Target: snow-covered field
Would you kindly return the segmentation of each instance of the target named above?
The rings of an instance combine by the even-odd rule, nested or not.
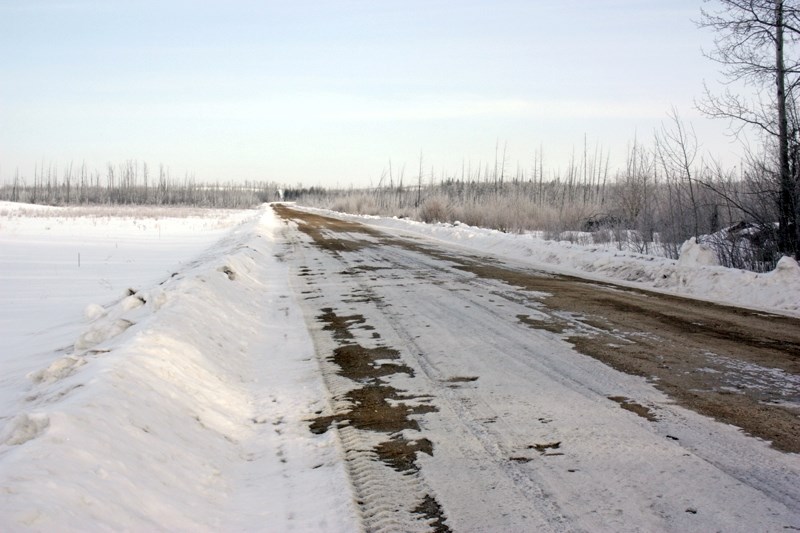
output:
[[[311,434],[307,421],[326,408],[328,397],[299,301],[289,285],[290,267],[282,260],[285,227],[268,206],[248,211],[90,210],[0,204],[0,508],[0,530],[82,530],[92,526],[104,529],[354,531],[361,527],[336,433]],[[350,217],[391,231],[419,234],[552,271],[583,275],[793,315],[800,315],[800,267],[785,259],[776,273],[756,274],[707,265],[702,248],[688,244],[683,261],[673,261],[496,232],[458,225],[426,225],[403,220]]]
[[[271,211],[154,211],[141,208],[112,214],[96,210],[31,208],[2,204],[0,224],[0,334],[2,338],[0,392],[0,530],[85,530],[88,526],[106,529],[257,530],[355,530],[355,516],[336,444],[330,435],[311,435],[304,420],[326,400],[310,340],[287,286],[287,270],[273,254],[278,223]]]

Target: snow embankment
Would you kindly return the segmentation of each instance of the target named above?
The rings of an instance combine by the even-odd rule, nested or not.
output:
[[[607,245],[588,245],[546,240],[536,234],[512,234],[464,225],[443,223],[430,224],[404,219],[349,215],[323,210],[304,208],[361,222],[370,225],[429,237],[474,251],[492,254],[502,259],[517,261],[536,269],[621,284],[720,303],[800,317],[800,267],[794,259],[784,256],[775,271],[764,273],[719,267],[711,251],[693,239],[684,244],[679,261],[659,257],[616,250]]]
[[[88,527],[106,529],[223,530],[260,529],[283,530],[355,530],[358,524],[342,463],[339,446],[332,434],[312,435],[305,420],[324,405],[326,396],[304,320],[288,286],[288,269],[280,260],[276,239],[282,225],[267,208],[234,229],[198,259],[156,285],[130,290],[112,305],[86,304],[85,321],[69,346],[53,354],[48,364],[29,373],[27,390],[0,425],[0,530],[83,530]]]

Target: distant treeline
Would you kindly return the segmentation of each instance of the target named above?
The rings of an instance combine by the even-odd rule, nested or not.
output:
[[[538,157],[529,168],[507,172],[504,155],[492,164],[453,172],[423,172],[421,164],[417,175],[410,178],[387,171],[376,187],[368,189],[288,189],[284,195],[302,205],[326,208],[348,213],[402,217],[427,222],[456,222],[508,232],[543,231],[547,238],[577,240],[588,243],[612,243],[620,249],[677,258],[682,244],[692,236],[714,248],[722,265],[757,271],[771,271],[784,253],[778,246],[778,190],[769,158],[745,161],[735,170],[727,170],[715,162],[700,160],[695,136],[676,120],[672,128],[658,134],[652,147],[636,143],[629,149],[624,167],[611,172],[601,152],[590,154],[588,150],[574,159],[565,172],[545,172]]]
[[[758,271],[772,270],[782,255],[793,255],[779,245],[780,191],[772,153],[766,150],[760,158],[750,157],[732,170],[699,156],[699,145],[692,131],[675,118],[673,124],[659,132],[650,146],[635,142],[629,149],[623,167],[612,171],[602,150],[585,147],[582,154],[573,158],[565,171],[544,170],[540,150],[530,166],[509,171],[504,148],[491,165],[463,166],[458,172],[423,170],[422,157],[415,176],[395,175],[390,164],[374,188],[286,188],[268,182],[220,183],[197,183],[193,178],[173,179],[162,165],[153,176],[147,165],[132,161],[116,166],[108,165],[104,173],[69,166],[59,174],[53,167],[37,168],[31,181],[20,176],[0,188],[0,200],[53,205],[166,205],[229,208],[248,208],[267,202],[283,200],[350,213],[404,217],[427,222],[456,222],[508,232],[542,231],[549,238],[616,245],[620,249],[677,258],[682,244],[691,236],[714,247],[722,265]],[[800,152],[790,171],[800,173]]]
[[[84,164],[78,167],[68,166],[60,173],[55,167],[37,168],[31,180],[17,174],[11,183],[0,186],[0,200],[57,206],[72,205],[168,205],[225,208],[248,208],[267,202],[278,200],[282,189],[278,184],[252,181],[220,183],[199,183],[191,175],[180,179],[172,178],[162,165],[153,176],[147,164],[129,161],[120,165],[108,165],[103,173],[95,170],[90,171]]]

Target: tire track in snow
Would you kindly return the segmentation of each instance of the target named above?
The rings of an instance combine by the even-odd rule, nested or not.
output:
[[[404,370],[402,366],[383,361],[378,358],[395,359],[393,351],[375,340],[381,337],[377,332],[367,335],[360,334],[359,329],[369,332],[373,330],[359,315],[339,316],[332,307],[322,307],[328,299],[316,286],[314,269],[305,265],[298,272],[305,281],[305,290],[300,291],[319,313],[311,328],[317,347],[319,364],[329,393],[330,411],[321,415],[310,424],[313,432],[336,431],[341,444],[348,471],[365,530],[379,532],[402,531],[449,531],[439,506],[416,466],[416,455],[419,450],[432,453],[423,443],[431,443],[419,434],[417,421],[408,418],[409,414],[433,410],[430,406],[420,405],[401,391],[388,385],[388,377]],[[298,255],[303,255],[304,243],[293,239],[292,246]],[[333,306],[348,297],[347,293],[334,298]],[[358,343],[368,344],[371,339],[375,348],[366,348]],[[399,415],[399,406],[408,412]],[[375,369],[374,373],[369,371],[368,366]],[[359,292],[351,289],[350,294]]]
[[[460,436],[455,441],[467,440],[458,453],[482,471],[483,481],[494,490],[484,512],[486,519],[478,528],[502,526],[504,518],[520,512],[527,513],[526,526],[541,531],[567,531],[563,516],[535,479],[522,473],[518,464],[511,460],[513,446],[503,442],[501,435],[515,433],[503,423],[502,417],[484,402],[472,405],[453,388],[457,381],[451,381],[452,376],[434,368],[432,361],[426,358],[410,332],[402,327],[402,320],[374,291],[368,280],[374,268],[362,262],[366,250],[361,249],[359,257],[335,253],[334,260],[339,267],[316,265],[326,277],[318,284],[337,285],[335,296],[314,293],[313,301],[316,306],[330,301],[332,306],[354,294],[361,296],[362,304],[375,308],[369,314],[378,326],[376,331],[391,338],[389,345],[403,346],[404,359],[413,361],[420,373],[414,377],[415,389],[421,394],[432,394],[438,406],[444,405],[449,411],[447,419],[457,423],[451,429]],[[348,427],[339,427],[353,482],[368,530],[382,530],[390,516],[385,510],[395,508],[395,517],[388,522],[390,530],[405,530],[410,526],[397,527],[397,507],[405,492],[383,466],[376,468],[378,457],[369,451],[377,445],[374,440],[365,443],[363,434]],[[348,409],[351,403],[344,399],[353,385],[338,375],[340,369],[322,363],[333,401],[333,413]],[[405,478],[419,486],[413,499],[431,493],[424,481],[424,471]],[[316,286],[316,269],[306,266],[300,270],[302,278]],[[321,354],[336,351],[334,344],[321,349]],[[400,263],[390,266],[383,263],[382,269],[404,268]],[[498,430],[490,430],[487,420],[497,425]],[[365,486],[373,488],[364,495]],[[388,252],[382,247],[382,256]],[[338,271],[335,277],[328,273]]]
[[[460,443],[458,452],[475,464],[481,465],[483,482],[493,487],[493,499],[496,510],[502,510],[505,502],[516,502],[510,509],[517,512],[527,512],[527,526],[538,531],[567,531],[571,530],[557,505],[543,489],[544,483],[530,470],[524,471],[513,457],[520,450],[507,437],[516,433],[513,427],[505,422],[502,415],[467,388],[473,379],[441,368],[418,342],[412,329],[406,326],[409,320],[408,310],[396,308],[382,298],[376,298],[376,304],[384,319],[386,328],[390,328],[397,338],[398,345],[402,345],[427,379],[426,388],[431,391],[440,409],[449,411],[447,419],[456,424],[449,427],[447,432],[459,436],[452,441]],[[452,270],[442,267],[439,261],[430,261],[426,255],[416,255],[410,265],[408,252],[384,245],[380,250],[381,269],[408,271],[410,266],[424,265],[424,272],[435,272],[440,276],[452,276]],[[483,328],[494,324],[508,325],[495,309],[463,290],[463,296],[470,304],[497,318],[496,321],[484,323]],[[438,312],[422,314],[444,316],[454,311],[440,305],[444,301],[432,295],[425,304],[439,308]],[[461,279],[448,284],[438,284],[447,292],[460,291],[465,280]],[[497,288],[495,284],[478,279],[468,279],[469,284],[481,284],[486,292]],[[488,337],[502,338],[507,331],[493,330]],[[362,290],[371,291],[371,285],[362,284]],[[496,516],[494,525],[502,523],[502,517]]]

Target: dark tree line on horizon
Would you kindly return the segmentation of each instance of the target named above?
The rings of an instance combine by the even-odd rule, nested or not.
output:
[[[84,164],[76,168],[70,164],[60,173],[52,166],[37,168],[30,183],[17,174],[12,183],[0,187],[0,200],[57,206],[68,205],[150,205],[234,208],[247,208],[279,199],[281,187],[274,183],[247,181],[239,183],[230,182],[200,183],[190,176],[179,179],[172,178],[164,167],[160,166],[157,175],[151,177],[148,164],[128,161],[117,166],[108,164],[103,175],[98,171],[90,171]]]

